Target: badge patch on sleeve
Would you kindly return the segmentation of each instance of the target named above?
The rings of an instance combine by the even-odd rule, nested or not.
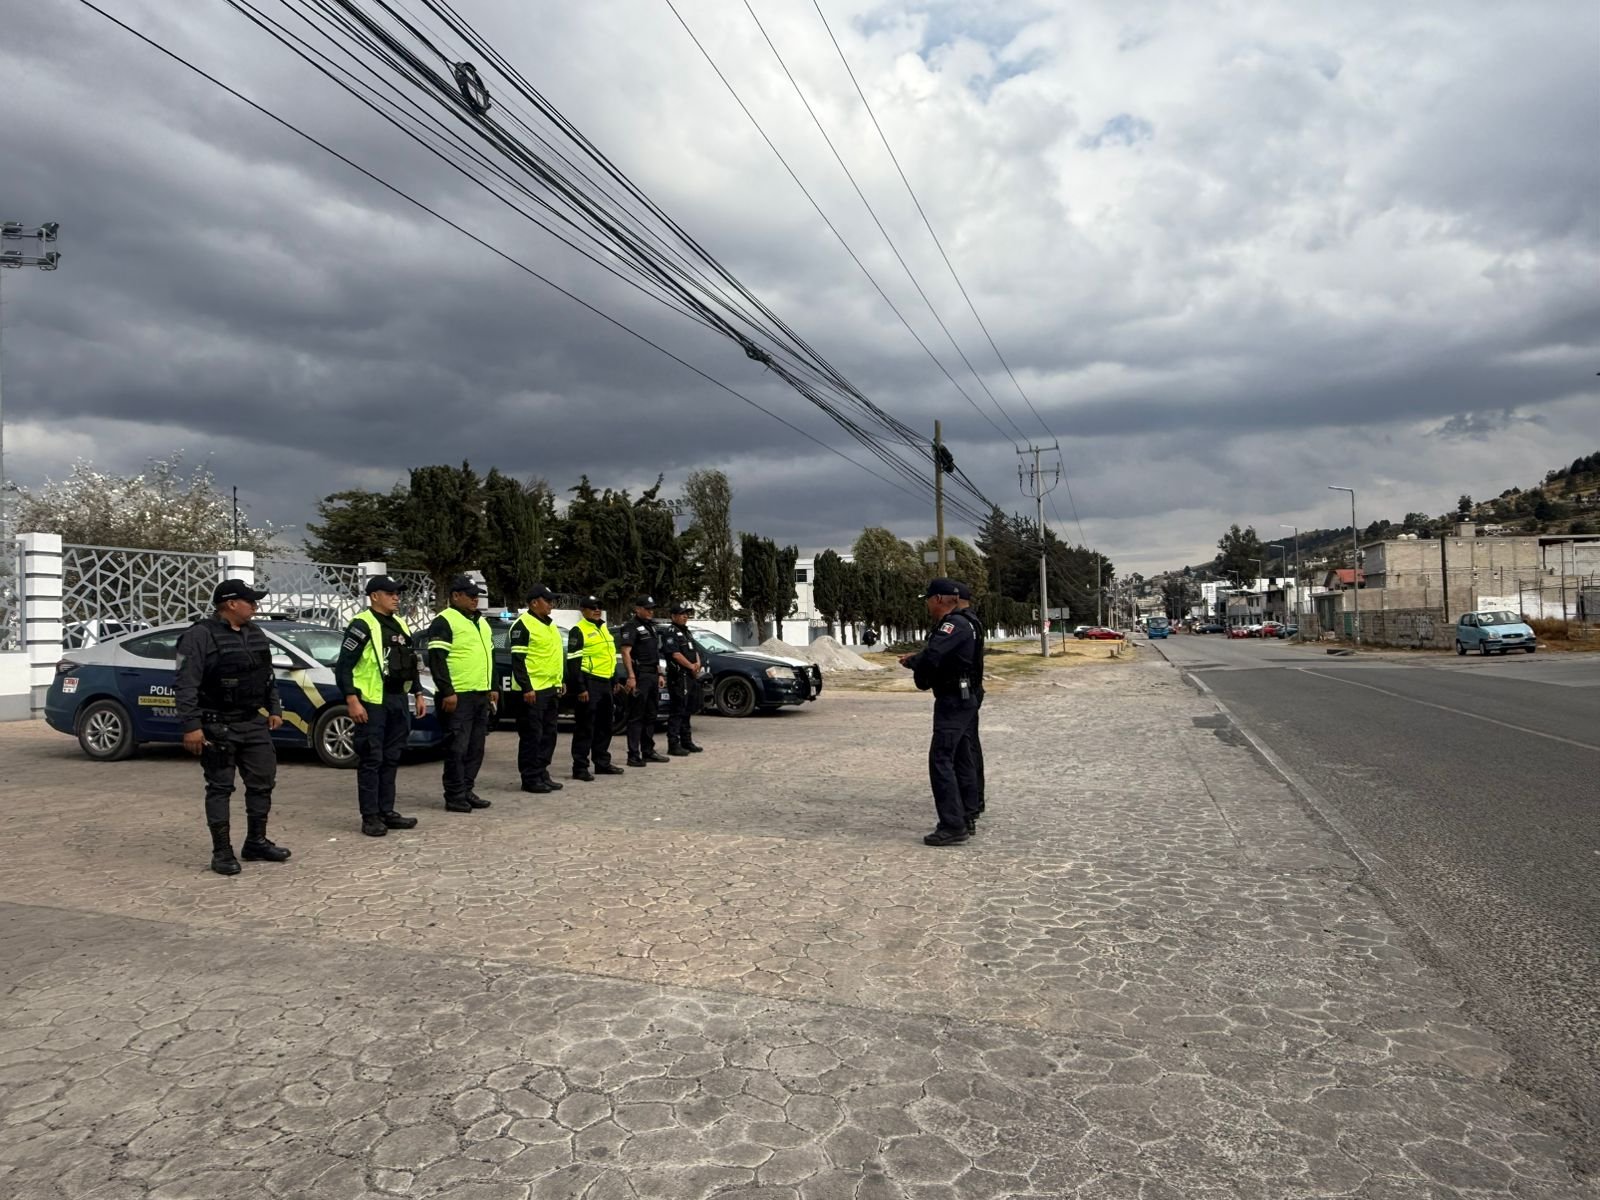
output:
[[[357,638],[353,636],[346,638],[343,643],[343,648],[347,650],[355,650],[359,648],[362,642]]]
[[[947,621],[941,625],[940,632],[947,634],[954,632],[955,626],[953,622],[949,622]]]

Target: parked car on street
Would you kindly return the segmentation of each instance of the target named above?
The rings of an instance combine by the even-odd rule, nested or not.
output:
[[[1225,627],[1219,623],[1215,622],[1204,622],[1196,626],[1195,632],[1202,634],[1219,634],[1225,632]]]
[[[1124,636],[1120,631],[1106,627],[1097,626],[1088,628],[1084,634],[1084,638],[1090,640],[1122,640]]]
[[[129,757],[141,743],[180,743],[183,737],[175,706],[176,651],[179,637],[191,624],[184,621],[134,633],[103,644],[64,652],[46,697],[45,718],[49,727],[76,736],[85,755],[98,761],[116,761]],[[354,726],[333,678],[343,631],[301,622],[258,621],[272,647],[272,663],[284,712],[284,723],[271,737],[279,747],[311,747],[325,764],[336,767],[355,767]],[[423,686],[430,699],[426,715],[412,723],[409,748],[434,746],[441,737],[431,704],[431,677],[424,669]]]
[[[1299,633],[1299,628],[1297,624],[1290,623],[1279,625],[1275,636],[1280,639],[1285,639],[1297,637]]]
[[[1281,623],[1274,621],[1267,621],[1258,626],[1254,635],[1261,638],[1275,638],[1280,636],[1279,631],[1284,627]]]
[[[1474,649],[1485,656],[1498,652],[1502,654],[1515,650],[1534,653],[1536,649],[1536,638],[1533,630],[1515,614],[1506,609],[1463,614],[1459,619],[1455,634],[1455,648],[1458,655],[1464,655]]]
[[[823,687],[822,673],[818,666],[800,660],[774,656],[758,650],[740,648],[714,632],[698,628],[690,629],[710,671],[710,679],[701,678],[705,710],[733,717],[749,716],[758,710],[772,710],[788,706],[799,706],[817,699]]]
[[[1248,625],[1234,625],[1227,628],[1227,637],[1232,638],[1244,639],[1251,636]]]
[[[1074,627],[1072,631],[1072,636],[1077,639],[1081,640],[1086,638],[1089,630],[1094,627],[1087,625],[1081,624]]]

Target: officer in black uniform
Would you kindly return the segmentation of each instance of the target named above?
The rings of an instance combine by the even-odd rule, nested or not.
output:
[[[666,661],[669,710],[667,733],[669,756],[683,756],[704,750],[692,740],[691,719],[700,706],[701,695],[698,677],[703,657],[686,623],[694,608],[680,601],[671,608],[671,626],[662,635],[662,651]]]
[[[358,807],[364,836],[383,837],[390,831],[415,829],[418,819],[400,814],[395,810],[395,785],[400,757],[408,744],[413,710],[418,720],[426,713],[418,659],[408,628],[397,614],[403,585],[387,575],[377,575],[366,583],[369,611],[359,614],[347,627],[335,668],[336,684],[354,724],[354,742],[358,757],[357,774]],[[366,682],[369,695],[364,699],[362,684]]]
[[[251,620],[263,595],[238,578],[223,581],[213,593],[214,615],[195,622],[177,641],[176,715],[182,724],[184,748],[200,758],[205,782],[205,811],[213,842],[212,870],[223,875],[237,875],[242,870],[232,848],[230,833],[230,799],[235,786],[235,770],[243,778],[248,826],[240,854],[247,861],[285,862],[291,852],[270,842],[266,834],[277,761],[270,734],[282,725],[282,708],[271,663],[271,646],[265,634]]]
[[[976,643],[971,622],[954,614],[959,591],[953,579],[938,578],[931,580],[924,595],[928,613],[935,623],[921,652],[901,658],[902,664],[912,669],[918,690],[932,690],[935,700],[929,755],[929,774],[938,820],[937,828],[923,839],[928,846],[947,846],[964,842],[971,836],[969,825],[978,801],[977,782],[968,734],[978,703],[973,688]]]
[[[581,620],[568,632],[565,688],[573,699],[574,729],[571,741],[573,764],[572,779],[593,782],[595,775],[622,775],[625,769],[612,763],[609,749],[614,721],[614,699],[621,689],[614,675],[615,642],[603,619],[603,605],[598,597],[591,595],[580,601]],[[598,664],[599,673],[585,669]],[[588,768],[592,756],[593,772]]]
[[[625,683],[627,715],[628,766],[642,767],[649,763],[667,763],[671,759],[655,751],[654,732],[660,689],[664,684],[660,645],[653,619],[657,601],[646,594],[636,600],[633,618],[622,626],[618,640],[619,650],[626,669]]]
[[[958,602],[955,614],[965,618],[972,624],[975,640],[975,657],[972,681],[974,694],[977,699],[977,709],[974,713],[968,737],[977,782],[976,787],[977,802],[975,811],[969,813],[969,833],[976,833],[976,818],[986,810],[986,789],[983,753],[979,724],[985,694],[984,683],[984,661],[987,631],[973,604],[974,596],[970,586],[957,580]]]

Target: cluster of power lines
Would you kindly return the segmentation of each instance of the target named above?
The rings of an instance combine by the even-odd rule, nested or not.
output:
[[[939,446],[870,399],[617,166],[445,0],[223,0],[231,7],[444,164],[609,274],[682,318],[726,338],[827,415],[879,462],[884,472],[851,458],[554,281],[87,0],[88,7],[583,307],[727,392],[881,480],[922,500],[932,494],[931,469],[937,459],[960,494],[947,494],[946,505],[977,526],[997,507]],[[664,1],[834,236],[917,343],[969,405],[1013,446],[1029,441],[960,346],[876,213],[748,0],[744,6],[929,313],[1006,428],[978,403],[915,329],[803,183],[671,1]],[[945,251],[818,3],[815,10],[945,265],[1011,384],[1048,438],[1048,428],[1007,363]]]

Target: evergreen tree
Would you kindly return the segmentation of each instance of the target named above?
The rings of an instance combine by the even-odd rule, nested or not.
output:
[[[481,481],[466,461],[458,468],[442,465],[413,468],[410,473],[410,489],[405,507],[403,529],[419,565],[431,577],[437,597],[448,597],[451,577],[475,566],[484,541],[484,499]]]
[[[779,553],[775,543],[770,539],[747,533],[740,533],[741,586],[740,595],[744,609],[755,626],[758,640],[764,642],[770,635],[770,622],[779,602],[777,577]]]
[[[309,557],[316,562],[353,564],[368,561],[382,561],[392,569],[399,569],[407,556],[400,528],[407,499],[407,490],[398,484],[388,493],[361,489],[350,489],[325,496],[315,504],[320,521],[307,523],[303,544]]]
[[[846,607],[844,594],[845,578],[842,568],[845,564],[838,554],[831,549],[826,549],[815,558],[813,580],[813,599],[816,607],[826,623],[827,632],[832,637],[835,633],[835,625],[843,621]]]
[[[704,601],[708,616],[717,620],[728,620],[734,615],[735,594],[739,589],[741,574],[733,540],[731,522],[731,487],[725,474],[716,470],[700,470],[691,473],[684,482],[684,495],[693,513],[694,526],[698,531],[698,549],[704,577]]]
[[[1220,574],[1225,577],[1237,588],[1245,587],[1259,576],[1261,564],[1257,561],[1264,558],[1264,548],[1252,525],[1241,531],[1239,524],[1233,524],[1225,535],[1218,541],[1219,555],[1217,561],[1217,568]]]
[[[546,540],[554,521],[554,501],[547,484],[540,480],[525,484],[492,468],[483,484],[486,535],[480,565],[492,596],[509,607],[522,605],[528,585],[541,582],[548,586]]]

